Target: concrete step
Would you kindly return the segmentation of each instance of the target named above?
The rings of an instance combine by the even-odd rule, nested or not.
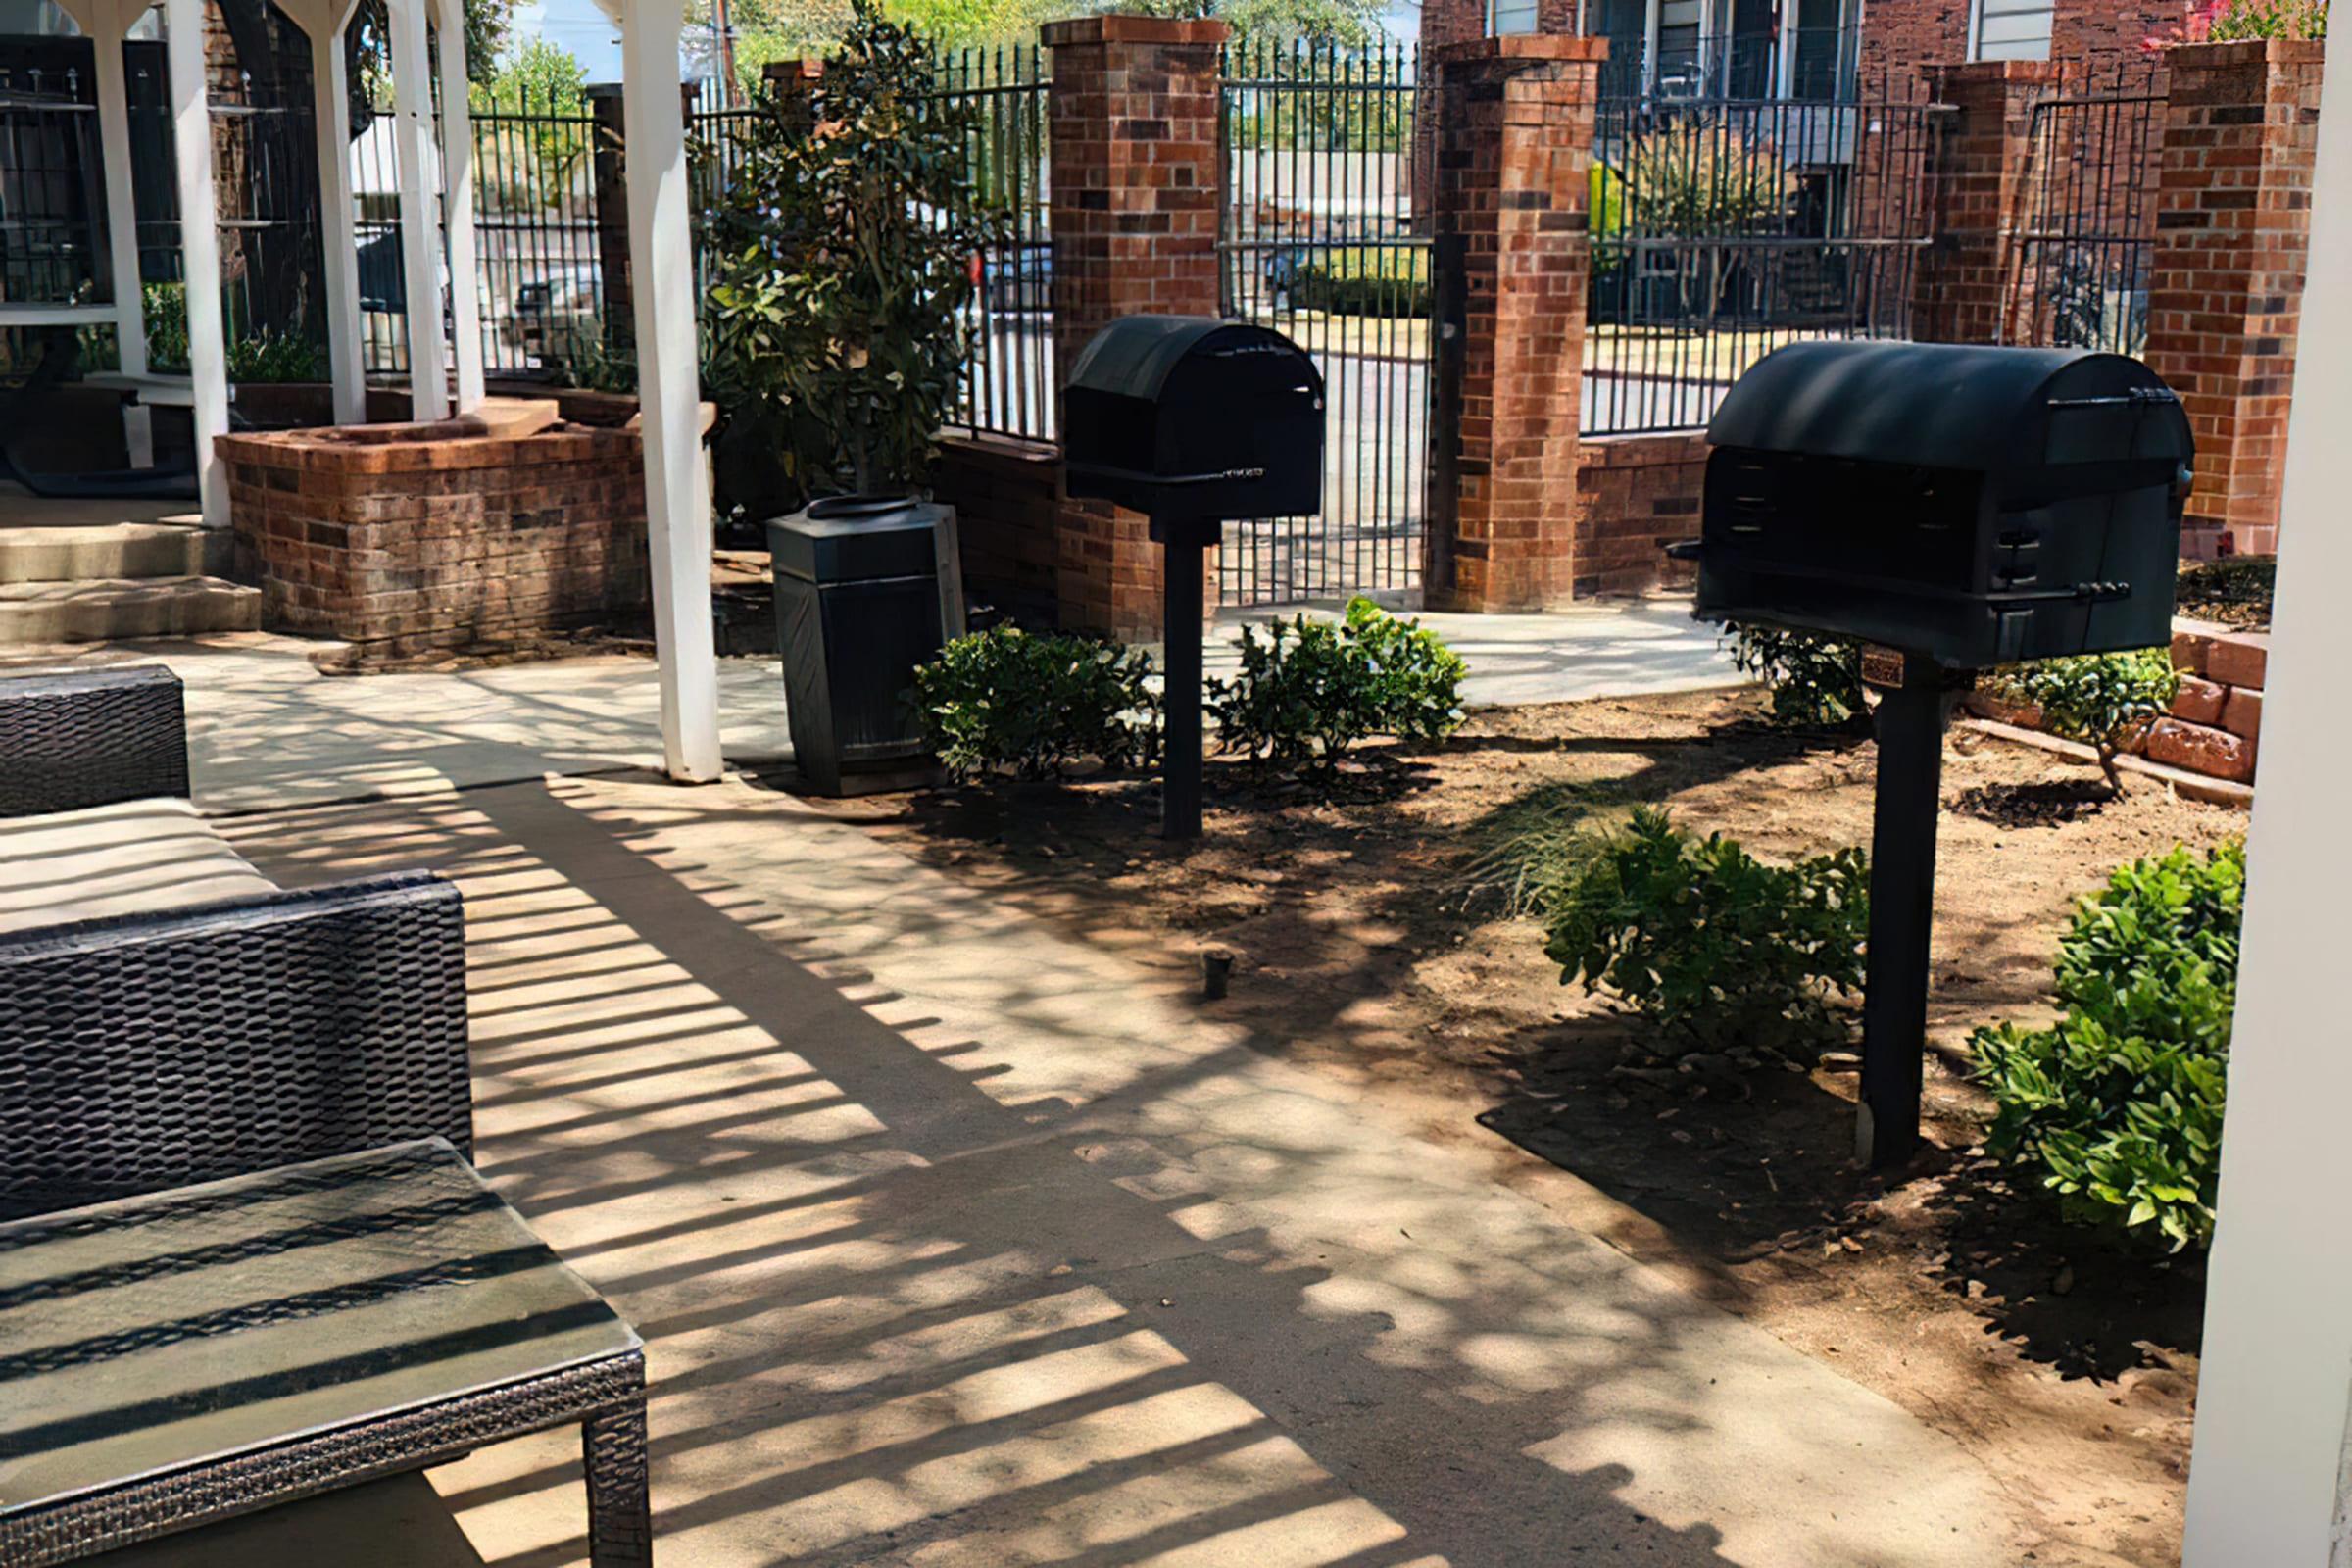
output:
[[[105,641],[259,629],[262,590],[193,573],[172,577],[91,579],[78,581],[0,584],[0,645]]]
[[[150,520],[0,526],[0,584],[219,575],[229,569],[233,544],[226,529],[209,529],[196,518],[166,517]]]

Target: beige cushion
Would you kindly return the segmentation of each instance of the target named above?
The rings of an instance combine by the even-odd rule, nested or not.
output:
[[[0,819],[0,934],[105,916],[173,909],[270,893],[276,890],[206,823],[190,802],[173,798],[155,798],[29,817]]]

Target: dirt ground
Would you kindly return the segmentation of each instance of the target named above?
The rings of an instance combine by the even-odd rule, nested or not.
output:
[[[1774,859],[1868,841],[1875,760],[1866,739],[1770,729],[1752,693],[1719,693],[1478,712],[1443,750],[1409,759],[1375,753],[1335,803],[1212,763],[1205,837],[1187,851],[1153,837],[1154,790],[1133,779],[874,796],[846,808],[876,832],[1030,911],[1150,961],[1197,968],[1203,949],[1235,955],[1230,995],[1203,1006],[1253,1028],[1263,1049],[1320,1069],[1452,1145],[1486,1151],[1503,1180],[1954,1435],[1986,1463],[2037,1524],[2013,1544],[2020,1563],[2093,1565],[2177,1563],[2203,1280],[2196,1259],[2127,1250],[2060,1222],[2044,1194],[2009,1179],[1976,1145],[1988,1105],[1960,1073],[1970,1029],[2004,1017],[2046,1018],[2049,957],[2072,901],[2125,859],[2242,832],[2241,814],[2174,799],[2150,780],[2096,810],[2054,810],[2082,770],[2045,753],[1958,729],[1947,746],[1927,1095],[1932,1146],[1908,1171],[1881,1179],[1852,1163],[1854,1072],[1758,1068],[1730,1083],[1624,1072],[1637,1032],[1606,1003],[1561,985],[1534,921],[1504,917],[1464,869],[1476,845],[1545,813],[1660,801],[1692,830],[1721,830]],[[2030,810],[1980,815],[2023,787]]]

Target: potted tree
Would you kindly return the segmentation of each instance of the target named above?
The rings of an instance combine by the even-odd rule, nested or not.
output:
[[[885,18],[877,0],[856,0],[853,24],[820,76],[791,96],[771,96],[744,130],[724,200],[710,219],[714,274],[710,299],[711,375],[737,434],[774,457],[767,489],[800,508],[768,523],[790,726],[803,778],[828,794],[920,755],[920,729],[903,699],[914,672],[960,626],[952,512],[927,500],[938,430],[953,413],[971,346],[970,312],[982,254],[1004,233],[1005,219],[986,209],[975,189],[977,112],[965,101],[938,96],[938,61],[925,39]]]

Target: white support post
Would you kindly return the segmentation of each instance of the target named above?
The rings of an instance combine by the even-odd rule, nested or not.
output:
[[[195,458],[203,516],[210,527],[227,525],[227,480],[212,445],[227,429],[228,392],[218,227],[213,136],[205,73],[206,38],[203,0],[166,0],[167,46],[190,362]]]
[[[435,0],[436,26],[440,40],[439,63],[446,248],[450,277],[452,348],[456,369],[456,409],[463,414],[478,409],[484,396],[474,213],[474,170],[463,0]]]
[[[678,81],[682,0],[629,0],[623,15],[623,111],[631,270],[662,729],[667,773],[682,783],[717,779],[722,768],[710,593],[710,509],[700,444],[698,344],[683,111]]]
[[[444,335],[440,238],[433,166],[434,120],[432,114],[428,41],[423,0],[389,0],[388,9],[395,99],[394,122],[413,416],[419,421],[436,421],[448,417],[447,347]]]
[[[2277,595],[2267,672],[2260,780],[2251,821],[2249,870],[2220,1180],[2218,1228],[2211,1259],[2184,1546],[2185,1568],[2340,1568],[2352,1559],[2344,1498],[2347,1424],[2352,1415],[2352,1244],[2334,1222],[2333,1203],[2352,1188],[2352,1145],[2340,1123],[2352,1097],[2352,1032],[2343,1001],[2343,889],[2352,883],[2352,841],[2341,829],[2342,781],[2352,766],[2352,705],[2342,673],[2352,659],[2352,628],[2340,609],[2342,584],[2352,580],[2352,535],[2339,525],[2340,498],[2352,493],[2352,293],[2316,286],[2305,291],[2288,431]],[[2352,273],[2352,50],[2328,57],[2312,189],[2309,274],[2314,280]]]
[[[330,0],[315,21],[311,31],[320,200],[324,288],[334,422],[352,424],[366,422],[365,369],[356,226],[352,190],[349,88],[344,41],[347,14],[340,0]]]
[[[1775,78],[1775,95],[1785,100],[1794,96],[1796,58],[1801,24],[1801,0],[1780,0],[1779,23]]]
[[[105,186],[111,282],[115,307],[119,368],[124,375],[143,376],[149,371],[131,163],[122,16],[110,2],[92,8],[102,24],[92,30],[94,73]],[[131,466],[150,469],[154,463],[151,409],[135,399],[123,407],[125,442]]]

